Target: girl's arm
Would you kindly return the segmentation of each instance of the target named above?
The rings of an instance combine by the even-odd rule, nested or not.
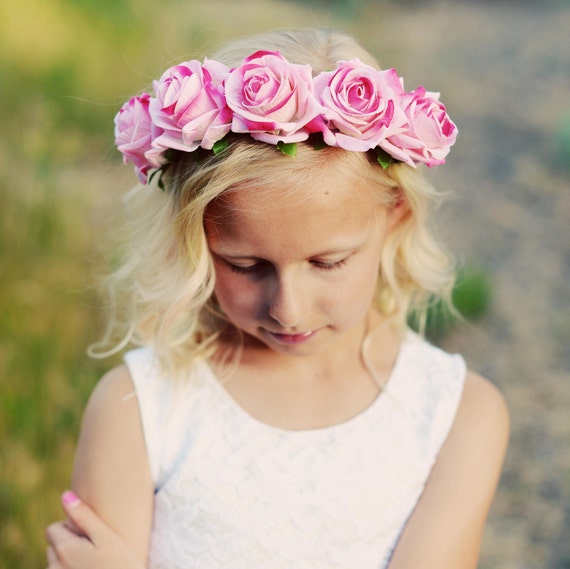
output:
[[[104,376],[92,394],[85,412],[76,457],[72,482],[72,488],[82,501],[89,505],[108,528],[100,525],[79,528],[75,525],[75,531],[81,530],[88,539],[74,536],[72,532],[65,532],[62,524],[56,524],[47,530],[52,556],[65,557],[72,551],[74,558],[59,564],[53,563],[53,567],[107,569],[115,569],[115,565],[110,564],[117,556],[116,544],[122,542],[126,545],[124,558],[118,561],[117,569],[129,569],[146,565],[152,520],[153,498],[153,486],[143,436],[139,409],[131,379],[126,366],[119,366]],[[85,511],[80,508],[71,519]],[[130,550],[130,565],[125,565]],[[97,535],[88,535],[91,528]]]
[[[486,380],[472,372],[468,372],[463,396],[452,429],[440,452],[422,496],[403,532],[388,569],[474,569],[477,565],[484,525],[497,486],[508,441],[509,421],[506,405],[500,393]]]

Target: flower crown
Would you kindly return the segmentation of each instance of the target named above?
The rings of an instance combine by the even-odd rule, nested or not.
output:
[[[311,66],[289,63],[279,52],[257,51],[232,70],[218,61],[205,59],[203,63],[193,60],[171,67],[153,84],[154,96],[144,93],[132,98],[124,104],[115,117],[115,142],[126,163],[132,163],[141,183],[146,184],[153,171],[163,171],[168,162],[169,149],[191,153],[200,148],[220,153],[229,145],[228,133],[246,133],[256,140],[275,145],[286,154],[295,155],[296,143],[315,136],[325,145],[362,152],[375,149],[380,164],[386,169],[395,160],[415,167],[421,163],[431,166],[442,164],[457,136],[457,129],[439,99],[439,93],[428,92],[422,86],[411,92],[404,91],[403,82],[394,69],[380,71],[356,59],[338,62],[334,70],[323,72],[313,78]]]

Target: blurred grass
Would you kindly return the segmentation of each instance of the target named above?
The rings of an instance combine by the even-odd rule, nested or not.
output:
[[[0,465],[0,569],[45,567],[44,526],[61,516],[58,502],[60,493],[68,485],[81,414],[91,388],[110,363],[92,361],[85,356],[86,346],[98,337],[95,293],[90,288],[97,263],[95,230],[97,210],[105,194],[103,161],[110,147],[115,97],[129,89],[122,74],[110,75],[114,59],[130,45],[142,44],[146,26],[139,26],[140,13],[133,9],[132,3],[112,0],[69,2],[23,0],[15,4],[3,3],[0,7],[0,81],[4,111],[0,155],[0,212]]]
[[[40,525],[56,514],[47,495],[56,500],[62,486],[67,484],[78,423],[87,394],[101,370],[84,356],[85,345],[92,337],[94,320],[84,288],[85,256],[89,236],[77,225],[77,218],[67,215],[61,198],[44,178],[45,185],[32,196],[10,191],[4,180],[0,185],[2,259],[0,269],[0,377],[1,387],[0,436],[2,447],[0,487],[0,518],[2,522],[0,537],[1,567],[38,567],[38,555],[45,548]]]
[[[0,86],[4,108],[0,156],[0,318],[0,569],[45,567],[44,526],[60,517],[58,497],[68,484],[79,423],[86,399],[97,379],[113,362],[94,362],[85,356],[86,346],[98,338],[98,299],[90,287],[103,263],[97,249],[109,198],[132,181],[131,172],[124,173],[112,143],[112,118],[124,99],[145,86],[168,62],[221,41],[226,35],[235,35],[235,22],[240,22],[238,35],[283,26],[335,25],[335,16],[347,16],[357,2],[335,2],[335,15],[295,3],[246,0],[238,3],[218,0],[208,2],[164,0],[158,10],[155,3],[142,0],[23,0],[0,4]]]
[[[455,327],[462,326],[478,320],[484,316],[490,308],[492,300],[492,287],[490,278],[486,271],[470,266],[464,266],[458,270],[457,279],[452,292],[452,298],[453,310],[448,307],[438,300],[434,301],[429,307],[423,325],[423,331],[426,337],[433,343],[440,343]],[[422,327],[421,318],[416,314],[410,314],[409,325],[418,332]]]
[[[101,363],[87,360],[84,347],[93,339],[95,332],[94,299],[87,287],[88,277],[92,270],[94,237],[80,214],[87,201],[80,193],[74,194],[61,187],[48,158],[40,152],[37,163],[29,163],[29,157],[15,156],[9,171],[14,172],[28,166],[28,172],[20,177],[21,185],[15,183],[14,178],[3,176],[0,182],[0,210],[2,214],[0,229],[1,260],[0,265],[0,439],[1,443],[0,508],[0,568],[40,567],[44,551],[43,526],[58,515],[57,502],[60,491],[67,486],[80,417],[87,397],[96,379],[103,372]]]

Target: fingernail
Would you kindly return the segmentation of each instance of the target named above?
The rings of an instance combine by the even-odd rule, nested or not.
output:
[[[77,495],[71,491],[65,491],[62,496],[62,503],[68,506],[73,506],[79,503],[79,499]]]

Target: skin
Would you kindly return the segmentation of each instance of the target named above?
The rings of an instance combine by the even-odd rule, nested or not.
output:
[[[282,187],[249,188],[216,201],[207,212],[205,227],[215,266],[217,299],[232,323],[246,334],[241,366],[224,386],[245,411],[260,420],[284,429],[310,429],[341,423],[369,406],[388,379],[399,349],[400,338],[370,307],[384,240],[406,212],[405,202],[388,209],[368,187],[329,166],[307,177],[307,188],[285,196]],[[87,408],[79,444],[72,487],[83,500],[63,505],[70,521],[52,525],[47,531],[49,569],[139,569],[146,564],[152,520],[153,483],[150,476],[136,399],[129,396],[134,388],[125,365],[109,372],[96,388]],[[424,492],[401,537],[389,569],[468,569],[476,567],[483,527],[498,480],[508,437],[508,414],[502,397],[489,382],[469,371],[458,412],[449,435],[440,452]],[[375,380],[364,364],[360,350],[367,331],[375,348],[367,355]],[[231,340],[221,339],[221,353]]]
[[[327,168],[312,180],[310,188],[284,195],[280,188],[253,188],[227,196],[210,207],[205,226],[216,274],[216,297],[229,320],[247,335],[241,365],[227,385],[228,391],[251,415],[281,428],[308,429],[339,423],[353,416],[369,405],[378,394],[379,386],[373,381],[360,356],[361,345],[368,327],[379,320],[370,310],[384,242],[387,235],[404,211],[404,206],[388,210],[368,187]],[[378,367],[389,373],[399,348],[392,331],[385,329],[378,340],[386,347],[376,358]]]

